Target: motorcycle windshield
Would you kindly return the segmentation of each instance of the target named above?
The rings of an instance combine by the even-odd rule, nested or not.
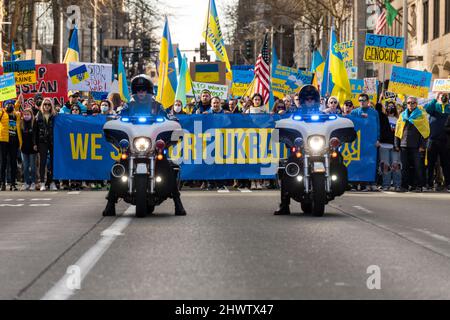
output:
[[[154,99],[153,95],[148,94],[142,99],[138,99],[137,95],[133,95],[131,102],[128,103],[128,107],[126,110],[126,115],[130,117],[154,116],[158,115],[158,108],[156,108]]]

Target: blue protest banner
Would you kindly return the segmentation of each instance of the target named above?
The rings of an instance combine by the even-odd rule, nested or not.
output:
[[[15,61],[7,61],[3,62],[4,73],[20,72],[27,71],[35,71],[35,60],[19,60]]]
[[[366,37],[363,60],[370,62],[378,62],[392,64],[402,64],[403,60],[403,52],[405,44],[404,38],[400,37],[381,35],[371,33],[367,33]]]
[[[254,76],[254,65],[236,65],[232,67],[233,82],[231,89],[231,95],[235,97],[239,97],[243,96],[246,92],[250,84],[253,80]]]
[[[282,118],[278,115],[257,115],[220,114],[216,115],[195,115],[178,117],[185,132],[184,140],[169,150],[169,157],[181,165],[181,176],[182,180],[247,179],[270,179],[275,177],[279,159],[287,155],[288,150],[272,138],[276,121]],[[119,158],[119,152],[103,138],[102,127],[106,119],[102,116],[90,117],[60,114],[56,119],[55,125],[54,175],[56,179],[91,180],[107,180],[114,160]],[[347,144],[342,147],[342,152],[349,169],[349,179],[353,181],[374,181],[376,167],[376,150],[375,146],[376,136],[374,124],[362,118],[352,118],[359,138],[351,144]]]

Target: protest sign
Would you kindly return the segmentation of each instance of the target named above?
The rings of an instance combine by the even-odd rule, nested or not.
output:
[[[425,98],[428,97],[428,93],[431,81],[432,74],[428,72],[394,66],[392,70],[391,77],[388,90],[395,93],[400,94],[408,95]]]
[[[35,60],[18,60],[16,61],[3,62],[4,73],[14,73],[15,79],[15,85],[27,84],[31,84],[36,83],[36,77]]]
[[[277,65],[275,69],[272,74],[272,89],[274,96],[282,97],[286,95],[290,95],[298,93],[298,92],[303,85],[311,84],[312,82],[313,74],[308,71],[303,71],[298,69]]]
[[[232,66],[233,83],[231,89],[231,95],[235,97],[241,97],[245,94],[249,87],[254,77],[254,65],[239,65],[237,66]]]
[[[435,79],[434,82],[432,91],[435,92],[450,92],[450,79]]]
[[[34,106],[34,96],[39,93],[44,97],[52,98],[54,102],[62,106],[67,101],[67,65],[63,63],[61,64],[40,64],[36,65],[37,82],[34,84],[27,84],[18,86],[18,94],[22,92],[24,99],[24,108]]]
[[[363,60],[369,62],[378,62],[390,64],[402,64],[403,60],[404,38],[401,37],[387,36],[368,33],[367,32]]]
[[[354,67],[351,67],[347,69],[348,77],[350,79],[357,79],[358,67],[352,66]]]
[[[351,99],[353,103],[355,106],[359,106],[359,102],[358,100],[359,94],[364,93],[364,80],[362,79],[350,79],[350,83],[352,95]],[[375,91],[375,94],[368,94],[369,96],[369,100],[374,103],[378,102],[377,101],[377,95]]]
[[[211,97],[217,96],[222,99],[225,100],[227,99],[228,87],[225,85],[213,84],[209,83],[193,82],[193,92],[196,98],[200,100],[201,91],[205,89],[209,90],[211,93]]]
[[[377,78],[364,78],[364,83],[363,92],[369,94],[373,95],[377,93],[377,89],[378,83]]]
[[[13,73],[8,73],[0,76],[0,101],[3,101],[16,98],[17,97],[15,83],[15,78]]]
[[[349,68],[354,66],[354,42],[352,39],[351,41],[339,43],[340,44],[336,44],[335,49],[341,53],[344,63],[346,69],[348,70]]]
[[[112,65],[110,64],[87,63],[81,62],[71,62],[69,65],[69,69],[68,90],[74,91],[97,92],[108,92],[111,90],[112,70]]]

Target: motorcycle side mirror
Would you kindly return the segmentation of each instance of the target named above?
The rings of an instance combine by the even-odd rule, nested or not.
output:
[[[119,142],[119,146],[123,149],[121,150],[125,150],[129,148],[129,141],[126,139],[123,139]]]
[[[300,137],[299,137],[295,139],[294,142],[295,147],[300,148],[303,146],[303,139]]]

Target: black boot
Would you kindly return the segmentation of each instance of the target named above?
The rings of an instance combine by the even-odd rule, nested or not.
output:
[[[106,207],[103,212],[103,216],[116,216],[115,205],[115,201],[109,200],[108,201]]]
[[[174,197],[173,199],[175,206],[175,215],[183,216],[186,215],[186,212],[181,201],[181,198],[179,197]]]
[[[1,186],[1,191],[6,191],[6,185],[4,182]]]
[[[290,213],[290,207],[289,209],[290,202],[290,198],[282,197],[280,205],[278,210],[274,212],[274,215],[289,215]]]

